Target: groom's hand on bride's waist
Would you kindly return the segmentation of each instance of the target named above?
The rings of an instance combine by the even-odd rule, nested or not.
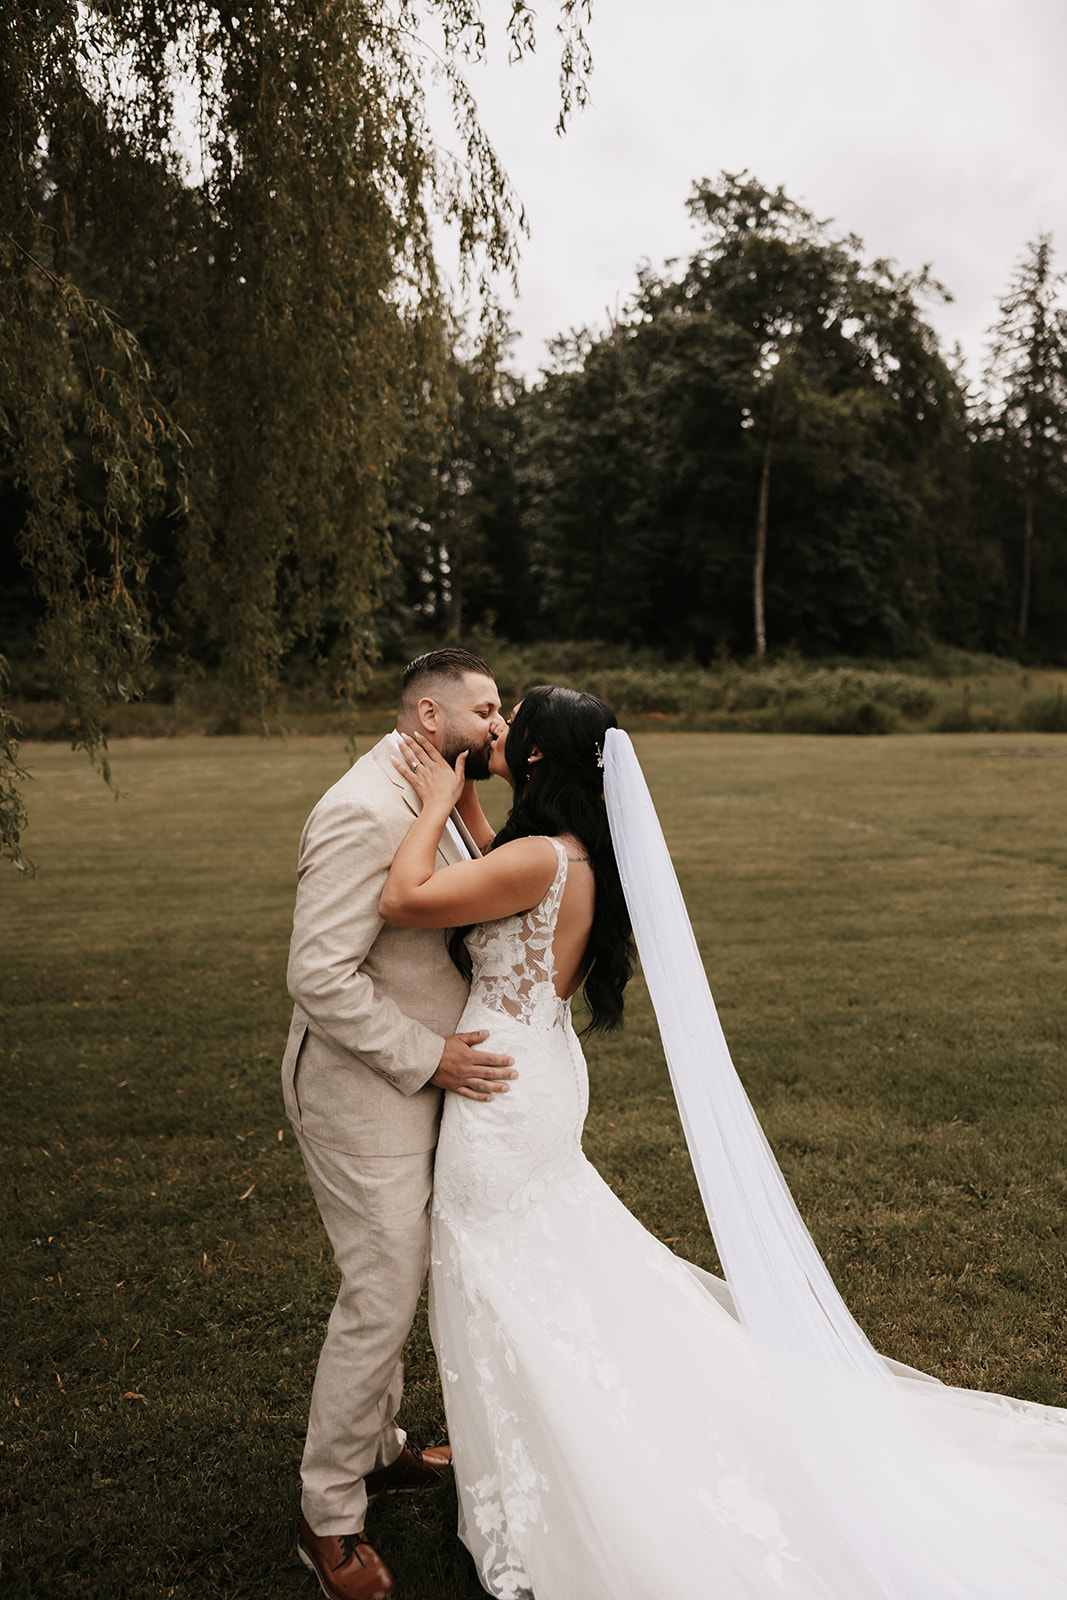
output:
[[[447,1036],[439,1064],[429,1082],[438,1087],[471,1099],[489,1102],[496,1093],[507,1092],[509,1081],[518,1077],[510,1056],[475,1049],[489,1036],[486,1030]]]

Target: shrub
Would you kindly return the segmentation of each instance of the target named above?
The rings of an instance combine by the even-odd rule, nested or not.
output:
[[[786,710],[782,717],[780,725],[784,731],[799,733],[812,733],[842,735],[886,735],[898,727],[899,719],[893,708],[872,699],[842,699],[831,704],[824,701],[797,701]]]
[[[942,711],[933,726],[933,731],[947,733],[995,732],[1010,731],[1020,725],[1014,716],[1001,714],[993,710],[985,708],[964,709],[956,704]]]
[[[1061,685],[1055,695],[1044,697],[1031,697],[1026,700],[1017,715],[1017,726],[1024,731],[1052,733],[1067,731],[1067,707],[1064,703],[1063,689]]]

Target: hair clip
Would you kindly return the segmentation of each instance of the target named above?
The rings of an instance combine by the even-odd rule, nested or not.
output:
[[[597,765],[599,769],[604,769],[604,757],[602,748],[598,741],[595,745],[597,760]]]

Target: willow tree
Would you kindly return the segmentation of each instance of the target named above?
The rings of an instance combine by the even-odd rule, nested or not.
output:
[[[186,648],[210,650],[237,702],[262,714],[270,708],[284,655],[300,636],[314,641],[328,621],[347,640],[343,685],[354,685],[373,645],[372,615],[390,559],[385,495],[412,418],[445,416],[447,387],[447,298],[432,247],[442,217],[457,239],[462,276],[493,338],[493,274],[513,271],[521,215],[478,119],[463,69],[486,48],[477,0],[89,0],[6,0],[0,21],[0,472],[19,486],[25,511],[18,538],[45,608],[40,643],[65,707],[71,739],[107,771],[106,707],[144,692],[159,619],[152,588],[160,572],[177,588],[173,616]],[[558,0],[562,121],[586,93],[588,0]],[[17,754],[8,722],[0,724],[0,846],[18,855]],[[526,0],[512,0],[507,27],[513,59],[533,48],[533,13]],[[427,109],[430,80],[452,112],[448,138]]]

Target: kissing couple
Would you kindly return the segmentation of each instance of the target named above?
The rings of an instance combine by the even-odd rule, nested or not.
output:
[[[877,1355],[850,1316],[802,1223],[730,1060],[665,844],[633,748],[602,700],[561,687],[531,688],[505,723],[490,666],[464,649],[424,654],[405,669],[398,727],[357,763],[315,806],[302,839],[288,983],[295,1005],[283,1070],[285,1102],[342,1279],[316,1373],[304,1458],[299,1553],[330,1600],[380,1600],[397,1586],[364,1532],[367,1504],[377,1494],[434,1484],[454,1466],[461,1535],[486,1592],[503,1600],[1060,1600],[1067,1591],[1067,1411],[950,1387]],[[591,1031],[617,1027],[631,970],[631,928],[659,1022],[680,1114],[727,1281],[685,1263],[639,1225],[581,1154],[588,1079],[569,1004],[583,984]],[[452,1446],[420,1451],[397,1426],[403,1347],[429,1263],[430,1321]],[[512,786],[512,811],[494,838],[474,786],[492,773]]]

